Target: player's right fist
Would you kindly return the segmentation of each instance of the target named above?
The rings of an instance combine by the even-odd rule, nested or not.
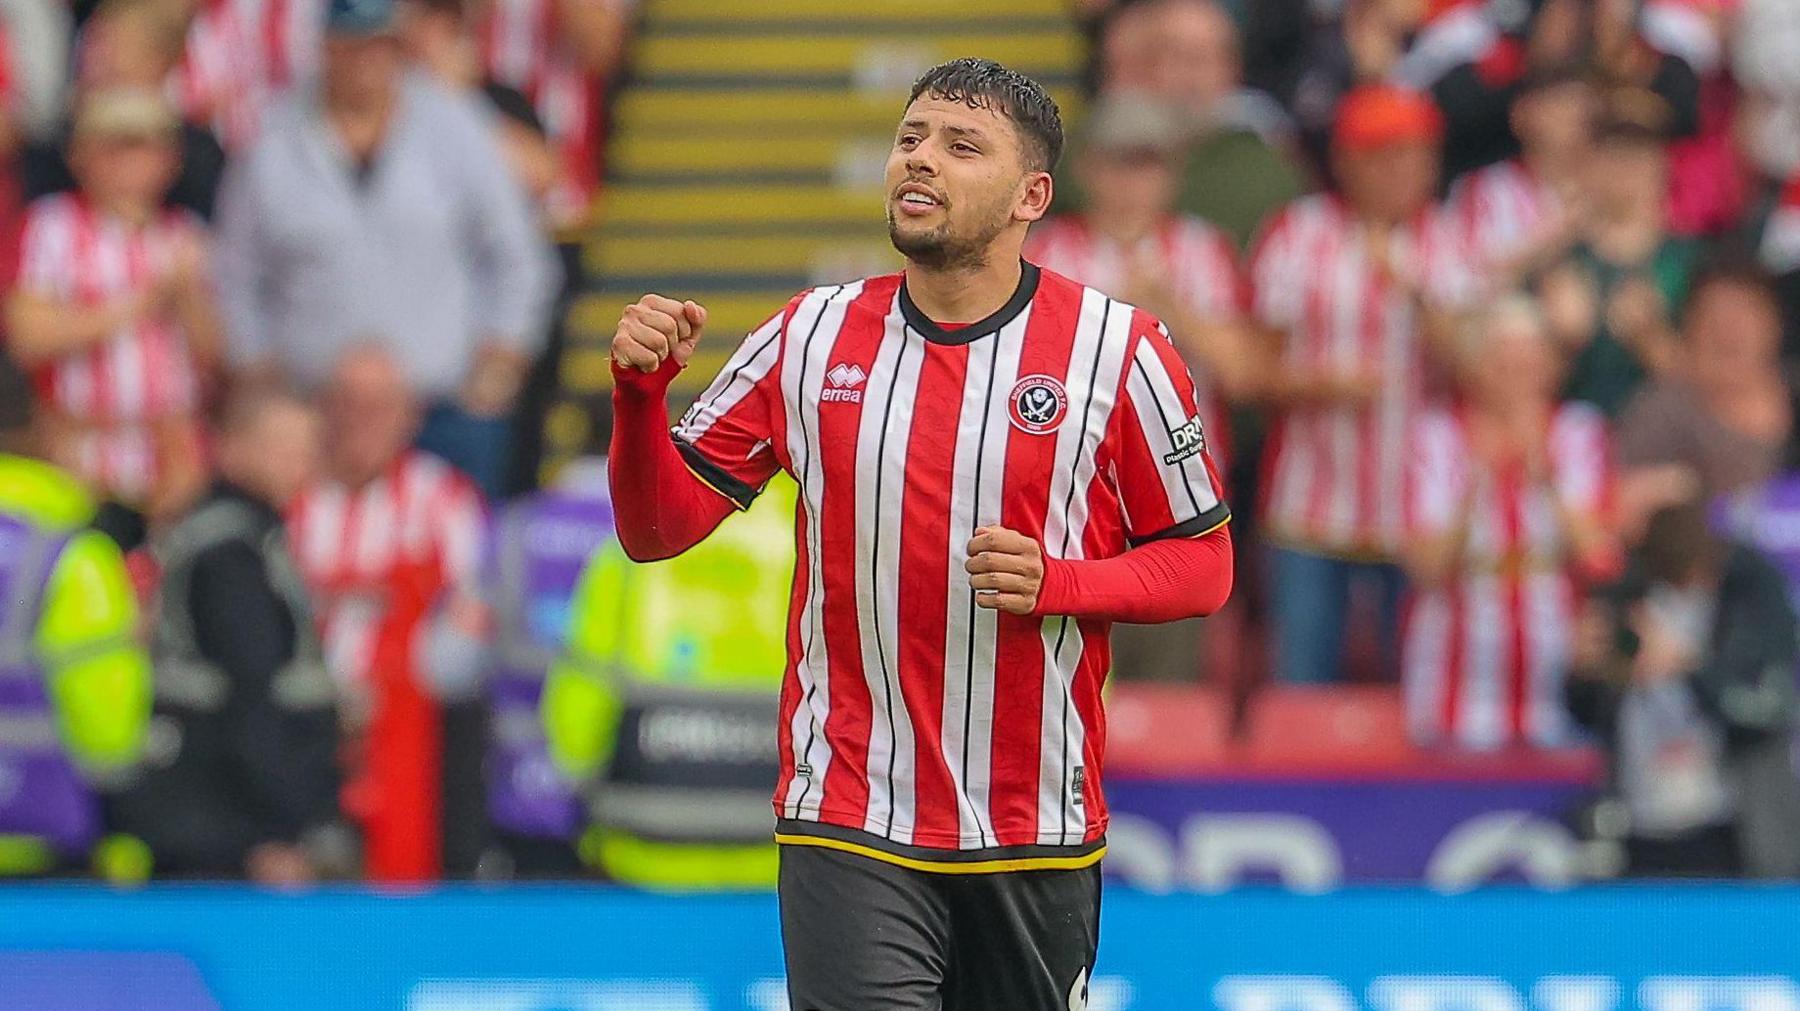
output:
[[[611,357],[623,366],[636,368],[647,373],[656,371],[667,358],[674,357],[678,365],[686,365],[699,339],[707,316],[705,308],[690,300],[680,301],[654,294],[647,294],[624,310],[613,341]]]

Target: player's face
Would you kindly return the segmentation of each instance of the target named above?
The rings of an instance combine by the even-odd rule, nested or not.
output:
[[[907,109],[886,166],[887,214],[890,237],[896,249],[914,263],[938,269],[985,263],[990,248],[1000,236],[1041,216],[1049,202],[1049,176],[1028,168],[1018,131],[1001,113],[923,94]]]

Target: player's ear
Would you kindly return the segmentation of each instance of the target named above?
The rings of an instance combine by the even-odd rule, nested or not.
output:
[[[1019,198],[1016,203],[1014,214],[1015,221],[1035,222],[1046,215],[1053,201],[1054,189],[1052,177],[1048,172],[1036,172],[1028,175],[1021,189]]]

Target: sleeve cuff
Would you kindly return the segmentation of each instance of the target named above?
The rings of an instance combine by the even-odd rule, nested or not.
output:
[[[1074,595],[1074,575],[1071,569],[1071,563],[1065,559],[1045,556],[1043,558],[1043,573],[1036,602],[1032,614],[1041,617],[1067,614]]]
[[[688,469],[703,482],[730,501],[740,511],[748,510],[762,490],[745,482],[731,474],[707,457],[695,446],[679,437],[673,437],[674,443]]]
[[[621,364],[615,359],[610,359],[612,375],[616,391],[643,396],[656,396],[664,394],[683,367],[671,356],[664,360],[657,370],[646,373],[637,368]]]
[[[1159,540],[1178,538],[1197,538],[1207,535],[1229,523],[1232,514],[1224,502],[1220,502],[1214,507],[1194,518],[1147,535],[1129,537],[1128,542],[1133,547]]]

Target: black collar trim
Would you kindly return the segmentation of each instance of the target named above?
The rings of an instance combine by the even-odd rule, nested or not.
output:
[[[925,339],[936,344],[954,346],[965,345],[997,332],[1015,319],[1034,298],[1040,281],[1040,269],[1030,262],[1021,260],[1021,275],[1017,288],[1005,305],[984,319],[959,329],[946,331],[924,314],[912,300],[903,280],[899,293],[900,308],[908,325]]]

